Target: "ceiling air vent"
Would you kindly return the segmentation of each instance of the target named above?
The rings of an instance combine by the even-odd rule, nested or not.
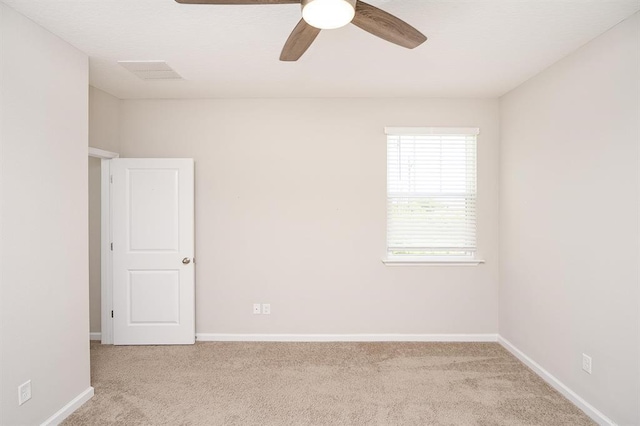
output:
[[[141,79],[144,80],[178,80],[183,78],[164,61],[118,61],[118,63]]]

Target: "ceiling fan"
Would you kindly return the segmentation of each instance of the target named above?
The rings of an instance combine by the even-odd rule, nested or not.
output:
[[[285,44],[280,57],[280,61],[297,61],[311,45],[322,29],[335,29],[351,23],[368,32],[389,42],[411,49],[416,48],[428,39],[416,29],[400,19],[380,9],[359,0],[176,0],[179,4],[243,5],[276,4],[301,4],[303,17],[294,29]]]

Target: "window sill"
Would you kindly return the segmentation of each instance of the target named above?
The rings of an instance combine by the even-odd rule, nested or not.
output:
[[[400,266],[477,266],[486,262],[481,259],[457,258],[439,258],[409,257],[388,257],[382,259],[382,263],[386,266],[393,266],[391,267]]]

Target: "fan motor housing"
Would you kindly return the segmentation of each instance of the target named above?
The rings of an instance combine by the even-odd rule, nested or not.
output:
[[[302,0],[301,3],[303,19],[310,25],[322,29],[333,29],[342,27],[350,23],[353,19],[355,15],[356,0]]]

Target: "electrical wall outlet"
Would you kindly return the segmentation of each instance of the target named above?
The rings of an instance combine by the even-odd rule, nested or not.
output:
[[[31,382],[29,379],[28,381],[24,383],[18,387],[18,404],[21,405],[23,404],[30,399],[31,399]]]
[[[582,354],[582,369],[589,374],[592,374],[592,358],[586,354]]]
[[[253,306],[253,314],[261,314],[261,304],[257,303],[254,303]]]
[[[270,315],[270,304],[262,304],[262,313],[266,315]]]

